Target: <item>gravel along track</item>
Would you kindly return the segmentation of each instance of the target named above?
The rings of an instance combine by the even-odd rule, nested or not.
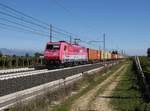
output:
[[[47,69],[37,70],[31,71],[33,70],[24,72],[12,73],[0,75],[0,80],[6,80],[16,78],[28,76],[42,74],[43,73],[47,73],[52,72],[59,71],[67,69],[75,68],[79,67],[88,66],[92,64],[87,64],[89,65],[81,65],[83,66],[79,65],[81,66],[70,67],[58,69],[49,70]]]
[[[19,73],[4,75],[0,75],[0,96],[2,96],[19,91],[30,88],[36,86],[46,83],[56,80],[61,79],[63,79],[70,76],[81,73],[87,71],[92,70],[90,69],[98,68],[104,65],[100,64],[102,63],[99,63],[95,64],[91,64],[79,66],[72,67],[60,69],[52,70],[37,70],[36,72],[32,71],[29,73],[30,72]],[[32,72],[34,72],[35,73],[30,73]]]
[[[88,110],[93,111],[113,111],[112,107],[110,106],[109,101],[111,99],[107,98],[107,97],[111,96],[113,89],[117,86],[118,82],[115,82],[120,80],[122,74],[126,71],[127,67],[126,63],[125,65],[121,66],[117,71],[112,74],[105,80],[100,84],[96,86],[96,87],[85,94],[75,101],[75,102],[72,106],[70,111],[90,111]]]
[[[10,69],[6,69],[0,70],[0,75],[14,73],[21,72],[32,71],[36,69],[32,68],[29,68],[25,67],[27,68],[18,68]]]
[[[27,76],[33,75],[36,74],[45,73],[49,70],[45,69],[42,69],[44,70],[37,70],[24,72],[21,72],[9,74],[0,75],[0,80],[6,80],[16,78]]]
[[[5,74],[0,74],[0,80],[6,80],[16,78],[28,76],[36,75],[46,73],[59,71],[64,70],[77,68],[84,67],[92,65],[93,64],[85,64],[87,65],[82,65],[71,67],[64,68],[58,69],[54,69],[50,70],[46,69],[38,70],[31,70],[23,72],[13,73],[15,72],[11,73]],[[99,64],[101,63],[96,63]]]

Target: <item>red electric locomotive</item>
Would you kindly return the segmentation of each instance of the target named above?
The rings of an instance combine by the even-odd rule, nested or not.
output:
[[[46,62],[46,65],[49,66],[53,65],[54,66],[58,66],[63,64],[67,65],[69,64],[82,63],[86,63],[88,60],[88,56],[87,49],[78,45],[72,44],[69,43],[64,41],[59,41],[61,42],[48,42],[45,49],[44,54],[44,58]]]

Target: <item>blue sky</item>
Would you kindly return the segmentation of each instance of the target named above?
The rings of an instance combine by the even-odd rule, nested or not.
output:
[[[46,22],[50,24],[51,23],[55,26],[59,27],[69,32],[76,33],[74,34],[80,35],[80,39],[88,41],[93,40],[102,40],[102,35],[105,31],[106,35],[106,45],[107,49],[114,49],[125,50],[127,54],[134,55],[141,55],[145,54],[148,47],[150,47],[150,1],[148,0],[0,0],[0,2],[27,14]],[[45,46],[46,42],[48,42],[50,38],[31,34],[29,33],[17,32],[13,30],[5,30],[1,28],[0,35],[0,47],[24,49],[43,50]],[[99,46],[93,46],[96,48]]]

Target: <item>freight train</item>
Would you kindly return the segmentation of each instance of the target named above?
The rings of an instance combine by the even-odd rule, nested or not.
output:
[[[48,42],[45,49],[44,54],[44,56],[45,62],[47,66],[55,66],[66,65],[81,64],[92,63],[105,60],[115,60],[123,58],[121,57],[123,56],[114,51],[112,52],[102,51],[88,48],[82,47],[79,45],[75,44],[71,44],[65,41],[60,41],[58,42]]]

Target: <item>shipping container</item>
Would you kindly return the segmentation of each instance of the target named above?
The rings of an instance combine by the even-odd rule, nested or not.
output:
[[[104,54],[104,59],[107,60],[108,58],[107,53],[109,53],[105,51]]]
[[[118,54],[115,54],[115,59],[118,59]]]
[[[113,56],[111,58],[114,60],[116,60],[118,55],[116,54],[112,54],[114,53],[110,54]]]
[[[108,52],[107,55],[108,60],[111,60],[111,52]]]
[[[124,57],[120,54],[118,54],[118,59],[122,59]]]
[[[89,49],[88,47],[88,60],[91,61],[95,61],[99,60],[98,55],[98,51],[93,49]]]
[[[98,59],[100,62],[101,58],[101,51],[98,51]]]
[[[114,58],[115,58],[113,53],[111,53],[111,59],[114,60]]]
[[[101,51],[101,60],[104,60],[104,51]]]

